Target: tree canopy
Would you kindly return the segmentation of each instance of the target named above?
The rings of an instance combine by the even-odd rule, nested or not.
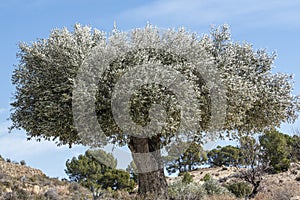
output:
[[[111,98],[111,87],[115,86],[115,81],[124,74],[126,69],[137,64],[150,63],[154,60],[158,60],[164,65],[177,65],[179,72],[194,71],[187,66],[189,53],[180,53],[181,49],[199,54],[203,63],[207,65],[213,60],[212,70],[218,70],[222,82],[226,87],[226,120],[222,127],[225,130],[253,131],[257,132],[267,127],[278,126],[283,122],[296,119],[296,99],[292,94],[292,76],[283,74],[272,74],[271,70],[275,55],[270,55],[264,50],[253,50],[252,45],[245,43],[231,42],[230,33],[227,26],[213,29],[210,35],[205,35],[201,38],[182,29],[177,31],[170,30],[165,33],[160,33],[158,29],[152,26],[148,26],[143,29],[137,29],[127,36],[125,33],[116,30],[107,38],[104,33],[96,29],[92,31],[90,27],[76,24],[72,33],[65,28],[52,30],[48,39],[40,39],[30,44],[20,43],[18,56],[20,61],[13,74],[12,80],[16,87],[16,91],[12,105],[14,109],[11,118],[13,122],[12,128],[24,128],[29,138],[35,137],[49,139],[59,138],[60,144],[72,144],[81,142],[74,124],[72,108],[72,94],[76,77],[79,69],[94,49],[98,51],[105,50],[97,47],[113,46],[120,49],[130,49],[128,45],[134,46],[133,51],[128,51],[126,55],[121,56],[110,65],[106,75],[111,77],[101,86],[106,85],[100,92],[99,100],[103,108],[97,108],[97,116],[107,116],[101,118],[105,131],[114,135],[110,135],[114,142],[124,142],[124,137],[120,136],[118,126],[112,121],[111,106],[102,102]],[[195,88],[202,99],[199,104],[202,114],[200,120],[203,129],[210,119],[210,109],[209,93],[202,78],[198,73],[198,77],[192,79],[198,83]],[[147,118],[149,109],[146,105],[150,102],[171,102],[158,98],[152,89],[151,95],[143,95],[144,104],[135,104],[133,112],[137,114],[132,118],[140,117],[141,124],[146,123],[142,116]],[[164,49],[168,44],[178,55]],[[156,93],[162,93],[163,88],[156,88]],[[144,110],[137,112],[138,106],[142,106]],[[172,119],[178,121],[176,114]],[[172,114],[178,109],[173,108]],[[162,43],[155,48],[156,43]]]
[[[213,149],[207,153],[208,161],[208,163],[212,166],[235,166],[242,163],[242,155],[240,149],[237,147],[233,147],[235,146],[227,145],[229,146],[220,147],[222,146],[217,146],[217,148]]]
[[[262,157],[263,155],[264,162],[269,162],[269,164],[272,168],[270,170],[271,172],[276,173],[282,172],[288,170],[290,165],[290,154],[291,146],[288,145],[285,135],[281,133],[275,129],[270,129],[272,130],[265,131],[265,133],[259,137],[259,141],[262,149],[261,151]]]

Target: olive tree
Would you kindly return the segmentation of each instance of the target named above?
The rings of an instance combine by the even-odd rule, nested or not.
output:
[[[203,141],[221,136],[224,130],[232,138],[238,134],[259,132],[269,127],[279,126],[283,122],[296,120],[297,100],[292,94],[292,76],[283,74],[273,74],[271,70],[275,55],[269,54],[264,50],[254,50],[250,44],[231,41],[228,26],[213,29],[209,35],[200,36],[196,33],[190,33],[182,28],[178,30],[168,29],[163,31],[150,25],[126,33],[115,29],[108,35],[96,29],[92,31],[90,27],[76,24],[73,31],[69,31],[65,28],[51,31],[49,38],[38,40],[29,44],[23,43],[19,44],[19,62],[14,71],[12,78],[13,83],[16,87],[11,117],[13,124],[11,128],[21,128],[25,130],[29,139],[34,138],[58,141],[58,145],[82,144],[93,147],[98,147],[110,143],[121,146],[128,145],[138,170],[139,184],[139,193],[144,194],[151,192],[167,198],[167,183],[163,172],[162,149],[169,145],[177,145],[181,147],[179,155],[187,149],[190,141]]]

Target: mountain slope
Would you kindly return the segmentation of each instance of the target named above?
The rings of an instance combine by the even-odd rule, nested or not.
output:
[[[37,199],[41,200],[45,199],[74,199],[72,200],[81,199],[92,199],[92,195],[87,189],[82,187],[76,183],[70,183],[66,181],[61,181],[56,178],[50,178],[45,175],[41,170],[34,169],[26,166],[15,163],[7,162],[3,160],[0,160],[0,199]]]

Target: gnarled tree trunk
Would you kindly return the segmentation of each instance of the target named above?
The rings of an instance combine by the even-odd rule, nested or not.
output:
[[[132,137],[130,138],[129,147],[132,153],[133,159],[137,167],[138,171],[138,188],[139,194],[144,195],[150,194],[155,196],[155,198],[164,199],[168,199],[167,186],[166,179],[164,175],[163,164],[160,151],[161,145],[160,139],[158,136],[154,136],[150,138],[146,138]]]

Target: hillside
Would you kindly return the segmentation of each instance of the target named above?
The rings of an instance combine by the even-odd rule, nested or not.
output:
[[[260,192],[259,192],[258,196],[268,197],[273,200],[273,199],[288,200],[300,200],[300,164],[292,163],[290,168],[288,171],[277,174],[272,174],[264,176],[259,188]],[[190,172],[193,178],[193,181],[200,184],[204,183],[203,179],[206,174],[208,174],[214,179],[219,180],[223,184],[231,182],[235,182],[242,181],[238,178],[236,178],[238,174],[238,170],[234,167],[216,167],[212,168],[206,168],[200,169]],[[168,182],[173,182],[180,178],[178,177],[174,178],[168,178]],[[259,197],[256,199],[260,199]]]
[[[92,194],[87,189],[82,187],[76,183],[70,183],[67,181],[62,181],[55,178],[49,178],[40,170],[31,168],[27,166],[16,163],[8,162],[0,159],[0,200],[5,200],[34,199],[39,200],[56,199],[60,200],[67,199],[77,200],[82,199],[92,199]],[[260,192],[257,196],[256,200],[263,199],[267,196],[267,199],[293,200],[300,200],[300,164],[293,163],[288,171],[278,174],[264,176],[261,183]],[[207,173],[214,179],[219,180],[222,184],[235,181],[239,181],[236,175],[238,171],[233,167],[218,167],[214,168],[208,168],[200,169],[190,172],[193,178],[193,181],[200,184],[203,184],[203,178]],[[170,184],[182,177],[175,177],[167,179]]]
[[[55,199],[64,200],[70,199],[74,200],[78,199],[92,199],[92,194],[86,189],[82,187],[76,183],[70,183],[66,181],[61,181],[56,178],[50,178],[45,175],[41,170],[34,169],[27,166],[5,161],[0,159],[0,199],[11,199],[9,200],[16,199],[16,200],[23,199],[40,199],[38,200]]]

